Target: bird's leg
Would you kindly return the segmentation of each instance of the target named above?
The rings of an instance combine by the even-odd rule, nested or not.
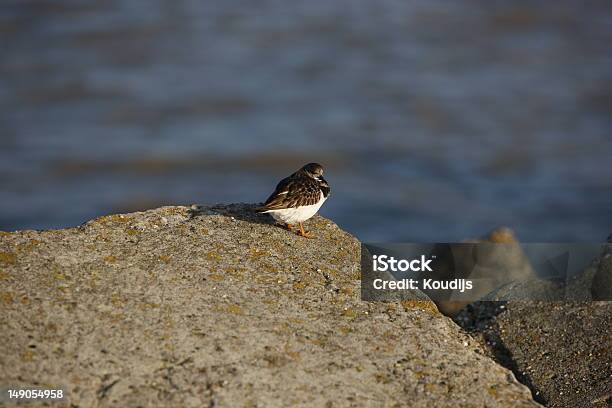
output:
[[[303,223],[299,222],[300,229],[298,234],[303,237],[308,238],[314,238],[311,234],[305,231],[303,227]]]
[[[292,225],[287,223],[286,226],[286,228],[290,231],[292,231]]]

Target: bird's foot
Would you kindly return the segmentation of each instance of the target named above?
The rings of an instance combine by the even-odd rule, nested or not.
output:
[[[316,238],[310,233],[305,231],[301,222],[300,224],[300,228],[298,232],[298,236],[299,235],[306,238]]]

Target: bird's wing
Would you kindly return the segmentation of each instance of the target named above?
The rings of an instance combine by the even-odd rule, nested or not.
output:
[[[275,190],[262,207],[257,210],[261,212],[265,211],[299,207],[300,206],[312,205],[318,203],[321,197],[321,191],[316,181],[311,179],[303,178],[289,177],[280,181]]]

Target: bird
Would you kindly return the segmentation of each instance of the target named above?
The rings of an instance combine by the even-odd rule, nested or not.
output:
[[[279,182],[273,192],[261,207],[256,208],[257,213],[268,213],[277,221],[284,223],[289,231],[293,231],[292,226],[299,223],[298,235],[308,238],[315,238],[304,230],[303,222],[315,215],[330,195],[330,186],[323,177],[323,167],[317,163],[308,163],[292,174]]]

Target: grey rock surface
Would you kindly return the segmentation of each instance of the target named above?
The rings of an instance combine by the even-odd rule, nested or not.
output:
[[[64,387],[68,396],[63,406],[86,407],[134,406],[231,407],[383,407],[537,407],[527,387],[517,382],[512,373],[484,355],[484,351],[429,302],[363,303],[359,296],[359,242],[330,221],[316,215],[306,226],[318,237],[311,241],[272,225],[266,217],[253,214],[249,205],[228,205],[202,208],[195,216],[187,207],[166,207],[139,213],[101,217],[74,229],[0,233],[0,386]]]
[[[591,287],[591,295],[594,300],[604,300],[608,301],[612,300],[612,246],[607,246],[601,256],[599,264],[597,266],[597,270],[593,277]],[[612,233],[608,239],[608,243],[612,243]]]
[[[536,399],[548,407],[559,408],[604,408],[612,405],[612,337],[609,332],[612,325],[612,302],[476,302],[454,318],[457,322],[478,336],[488,348],[492,356],[505,366],[513,370],[522,383],[529,385]]]
[[[547,279],[542,279],[535,276],[527,277],[507,283],[488,294],[481,299],[485,301],[507,301],[511,302],[520,301],[547,301],[584,302],[594,300],[612,300],[611,290],[612,280],[612,245],[602,244],[598,254],[596,253],[595,258],[586,261],[587,266],[578,273],[569,277],[566,281],[558,281]]]
[[[591,408],[612,406],[612,338],[610,331],[612,324],[612,302],[590,300],[609,299],[610,275],[612,268],[612,246],[603,244],[601,254],[580,273],[572,277],[565,287],[557,283],[539,279],[511,283],[490,294],[485,300],[471,304],[454,318],[457,323],[474,334],[487,348],[491,356],[515,373],[521,382],[528,385],[538,401],[550,407],[562,408],[586,407]],[[530,298],[548,301],[525,301]],[[556,299],[566,299],[563,303]]]
[[[442,261],[436,266],[436,270],[445,269],[449,271],[449,278],[467,278],[479,281],[478,289],[471,291],[470,296],[473,300],[476,295],[486,298],[490,293],[515,282],[523,282],[535,278],[534,271],[513,231],[506,227],[500,227],[493,230],[485,236],[480,238],[467,240],[453,248],[452,257],[443,256]],[[455,294],[451,298],[436,302],[440,311],[449,316],[454,316],[473,301],[462,300],[460,294]],[[450,257],[452,261],[448,262]]]

